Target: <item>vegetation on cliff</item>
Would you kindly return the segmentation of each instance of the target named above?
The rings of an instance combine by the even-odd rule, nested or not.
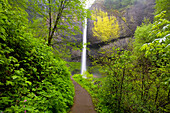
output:
[[[103,41],[107,41],[112,39],[115,38],[119,37],[120,31],[119,25],[117,20],[115,16],[110,16],[106,13],[108,12],[104,12],[98,9],[94,9],[96,10],[93,10],[92,19],[95,20],[94,23],[94,27],[92,29],[94,37],[95,35],[99,40]]]

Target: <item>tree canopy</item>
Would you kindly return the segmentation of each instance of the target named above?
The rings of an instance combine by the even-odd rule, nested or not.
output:
[[[118,22],[115,16],[109,16],[107,12],[104,12],[99,9],[96,9],[92,15],[92,17],[95,21],[94,22],[94,27],[92,28],[93,34],[95,37],[96,35],[98,39],[102,41],[107,41],[112,39],[115,38],[119,37],[119,34],[120,30]]]
[[[19,8],[21,8],[25,10],[30,14],[32,18],[30,18],[33,24],[34,21],[41,23],[45,23],[45,25],[38,24],[37,26],[32,26],[31,24],[31,27],[35,27],[40,29],[39,31],[44,30],[44,32],[48,32],[46,36],[44,37],[46,37],[48,41],[48,45],[52,45],[52,40],[54,37],[57,38],[65,34],[70,35],[74,35],[77,33],[81,33],[81,30],[80,32],[78,21],[82,21],[83,23],[84,18],[87,16],[86,13],[87,12],[84,6],[85,2],[86,1],[74,0],[26,0],[22,1],[18,0],[14,0],[10,1],[10,5],[11,4],[17,8],[19,5]],[[42,32],[38,33],[41,34]]]

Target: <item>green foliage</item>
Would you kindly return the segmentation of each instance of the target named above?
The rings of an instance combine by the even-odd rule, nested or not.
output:
[[[169,100],[170,98],[170,72],[169,70],[170,66],[169,62],[170,62],[169,46],[170,42],[170,21],[164,18],[167,14],[164,12],[159,13],[161,14],[155,16],[155,22],[152,24],[145,20],[143,24],[139,27],[137,29],[135,33],[134,49],[133,54],[131,52],[117,49],[113,49],[110,55],[105,50],[100,55],[104,57],[96,58],[93,64],[100,70],[100,72],[104,77],[99,79],[97,78],[95,79],[93,78],[89,81],[80,75],[75,75],[74,79],[82,86],[89,91],[93,98],[94,103],[97,111],[102,113],[125,112],[170,112],[169,106],[170,106]]]
[[[130,57],[131,53],[132,52],[126,51],[121,51],[118,49],[114,49],[113,47],[113,52],[110,57],[111,58],[105,57],[102,58],[98,61],[102,63],[101,64],[100,66],[103,68],[102,73],[106,76],[102,79],[101,84],[101,86],[99,90],[98,101],[97,109],[98,111],[103,113],[106,112],[123,112],[123,107],[126,106],[122,103],[126,102],[124,100],[125,96],[127,96],[127,91],[130,89],[124,88],[129,86],[128,81],[129,83],[129,78],[127,75],[131,73],[133,64],[131,64],[132,58]],[[104,54],[106,53],[101,53]]]
[[[45,19],[40,17],[36,19],[32,19],[32,22],[29,23],[29,29],[32,30],[32,33],[35,38],[39,38],[47,40],[48,33],[47,35],[48,31],[48,26],[46,25],[47,23]]]
[[[102,113],[125,112],[169,112],[169,105],[168,101],[169,97],[169,64],[167,60],[169,61],[169,56],[164,58],[164,62],[157,59],[159,64],[165,64],[158,68],[156,64],[150,66],[150,63],[155,63],[149,59],[144,56],[143,61],[137,62],[133,60],[140,60],[135,57],[131,52],[127,51],[122,51],[113,48],[113,53],[109,57],[103,57],[95,61],[98,68],[102,68],[101,72],[104,76],[102,78],[98,78],[86,79],[81,76],[83,75],[74,75],[73,77],[75,81],[76,81],[90,93],[92,97],[97,111]],[[155,56],[149,55],[151,58]],[[102,53],[103,55],[106,53]]]
[[[88,80],[89,78],[85,79],[87,78],[85,78],[80,74],[75,74],[74,76],[73,74],[73,79],[78,83],[89,92],[90,92],[90,88],[92,83],[90,82],[92,82],[91,79],[91,77],[88,83]]]
[[[170,31],[169,33],[170,28],[169,26],[170,22],[168,20],[164,19],[163,19],[165,15],[165,12],[161,12],[160,14],[155,16],[155,20],[156,20],[151,26],[148,32],[139,32],[135,31],[136,36],[135,43],[137,48],[135,53],[140,53],[140,57],[139,54],[137,60],[137,65],[140,65],[138,71],[141,67],[144,74],[142,78],[142,88],[144,91],[144,95],[142,94],[145,103],[151,104],[150,103],[150,102],[154,103],[152,109],[155,111],[169,111],[168,107],[169,105],[168,101],[169,97],[169,92],[170,92],[169,88],[170,86],[168,81],[169,75],[169,63],[170,59],[169,54],[169,46],[170,40],[169,42],[169,37]],[[143,31],[145,30],[141,30],[145,27],[141,27],[136,30],[139,30]],[[143,42],[142,36],[146,38]],[[151,90],[155,92],[154,94],[150,92]],[[147,95],[152,95],[152,99]],[[147,36],[143,34],[147,33],[148,36]],[[145,91],[146,88],[149,91]],[[164,101],[163,103],[161,102]]]
[[[101,57],[94,59],[93,65],[100,70],[100,73],[104,76],[101,78],[93,78],[89,80],[84,78],[80,75],[75,75],[74,78],[77,82],[90,92],[93,98],[94,103],[97,111],[102,113],[131,112],[144,112],[148,113],[153,112],[157,113],[158,112],[170,112],[169,106],[170,106],[169,99],[170,101],[170,63],[169,65],[170,59],[170,51],[169,53],[170,47],[170,22],[167,18],[166,20],[167,14],[165,10],[159,14],[155,16],[155,21],[153,24],[145,20],[143,24],[136,29],[135,35],[134,48],[133,52],[117,49],[108,50],[100,52]]]
[[[27,14],[24,10],[13,10],[9,4],[4,0],[0,0],[0,25],[1,23],[0,30],[0,68],[0,91],[1,89],[0,98],[0,110],[6,113],[11,112],[24,112],[24,111],[37,113],[44,112],[53,113],[51,112],[66,113],[73,104],[74,90],[73,85],[70,79],[70,73],[66,65],[66,62],[59,58],[54,56],[52,48],[47,46],[45,42],[41,40],[35,39],[27,26],[28,25]]]
[[[119,37],[120,31],[119,23],[118,22],[116,17],[114,16],[108,16],[108,15],[107,11],[106,13],[98,9],[95,9],[93,15],[92,13],[92,18],[97,21],[94,22],[94,27],[92,28],[93,34],[93,36],[96,36],[99,40],[104,41],[106,41]]]
[[[170,21],[169,21],[165,19],[161,19],[165,17],[161,16],[165,14],[162,11],[162,13],[158,15],[154,18],[159,21],[155,21],[153,24],[152,31],[150,35],[156,35],[156,39],[153,41],[147,44],[144,44],[140,49],[145,51],[145,57],[149,59],[152,63],[153,68],[149,71],[151,71],[153,75],[154,73],[156,76],[156,78],[157,88],[161,87],[166,91],[170,91],[170,82],[169,80],[170,76],[169,72],[170,73],[169,69],[170,65],[170,54],[169,52],[170,48],[169,43],[170,45]],[[164,110],[167,110],[168,106],[165,105],[164,108]],[[156,101],[160,98],[162,98],[163,95],[159,95],[161,96],[156,98],[158,98]],[[167,101],[164,103],[169,103],[167,102],[169,98],[167,96]],[[162,93],[161,91],[157,93]],[[160,106],[159,109],[162,109]],[[157,85],[160,84],[162,85]],[[169,94],[167,95],[169,96]]]
[[[156,14],[160,14],[162,11],[166,11],[167,12],[165,16],[166,19],[170,20],[170,11],[169,7],[170,5],[170,1],[168,0],[156,0],[156,4],[155,8],[156,10]]]
[[[79,23],[84,21],[84,18],[90,15],[89,11],[85,9],[84,5],[86,1],[87,0],[21,0],[9,0],[9,2],[12,6],[14,10],[15,9],[20,10],[20,9],[25,10],[28,12],[29,16],[30,17],[28,17],[31,22],[31,24],[29,25],[31,29],[33,28],[34,30],[33,35],[36,37],[40,37],[41,35],[41,38],[48,40],[48,45],[52,46],[54,42],[58,39],[64,38],[68,36],[73,36],[79,34],[77,33],[81,33],[81,31]],[[54,38],[55,38],[55,40],[53,40]],[[35,31],[36,29],[36,33]]]
[[[80,73],[81,69],[81,62],[68,62],[69,67],[70,71],[70,72],[75,73]]]
[[[26,2],[28,1],[23,2],[19,1],[19,3],[23,3],[23,7],[16,8],[18,7],[10,1],[9,3],[5,0],[0,0],[0,69],[0,112],[33,112],[38,113],[42,112],[53,113],[66,113],[72,105],[73,103],[74,90],[73,85],[70,79],[70,73],[67,67],[69,65],[73,71],[80,66],[80,63],[67,63],[58,57],[61,55],[54,55],[54,50],[50,47],[48,47],[45,41],[33,37],[45,36],[40,32],[47,19],[43,18],[47,16],[46,12],[50,11],[49,7],[51,7],[51,18],[53,22],[57,16],[55,14],[54,9],[60,7],[54,6],[55,2],[51,1],[51,5],[44,1],[39,2],[32,0],[36,3],[32,4],[36,11],[42,8],[41,12],[43,17],[39,17],[33,22],[39,24],[38,28],[34,25],[30,25],[28,19],[28,15],[25,11],[25,8],[28,8]],[[76,81],[90,93],[93,99],[97,111],[103,113],[126,112],[170,112],[169,106],[170,94],[170,63],[169,65],[170,59],[170,22],[168,18],[168,10],[162,12],[161,8],[161,13],[155,16],[155,22],[152,24],[145,20],[143,24],[139,27],[137,29],[135,33],[134,50],[133,52],[113,48],[112,50],[103,51],[99,54],[103,57],[96,59],[93,63],[103,76],[102,78],[94,78],[92,74],[86,73],[87,79],[78,74],[73,76],[74,80]],[[57,20],[61,28],[64,28],[73,24],[61,24],[72,20],[65,21],[65,18]],[[70,11],[64,9],[63,17],[71,13]],[[69,4],[71,8],[75,6],[76,0]],[[47,9],[43,8],[43,4],[48,7]],[[58,5],[63,1],[57,1]],[[59,33],[64,33],[60,30],[58,30]],[[157,6],[162,1],[158,1]],[[42,15],[38,12],[39,15]]]
[[[134,53],[137,54],[141,54],[141,52],[139,52],[140,47],[144,44],[149,42],[153,41],[154,37],[150,37],[149,35],[152,28],[152,24],[150,23],[142,23],[142,25],[137,27],[137,28],[134,35],[135,35],[135,40],[133,46],[134,44]]]
[[[47,0],[49,1],[41,0],[30,0],[32,1],[27,3],[30,4],[27,6],[31,6],[34,10],[33,13],[38,15],[36,16],[41,16],[47,21],[48,29],[48,45],[52,45],[52,42],[51,42],[54,37],[56,37],[56,39],[60,37],[74,35],[76,35],[76,33],[80,33],[81,32],[78,21],[83,21],[86,16],[86,11],[84,8],[84,1],[81,2],[80,0],[71,0],[73,1],[67,0]],[[58,35],[53,35],[56,34]]]

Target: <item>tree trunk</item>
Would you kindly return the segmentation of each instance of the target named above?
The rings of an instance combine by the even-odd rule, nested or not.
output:
[[[168,102],[170,99],[170,91],[169,89],[168,96]]]
[[[51,0],[49,0],[49,36],[47,37],[50,37],[51,33],[52,20],[51,13]]]
[[[120,89],[120,94],[118,102],[119,102],[118,105],[118,109],[120,112],[120,106],[122,98],[122,95],[123,85],[125,73],[125,68],[123,68],[123,76],[121,82],[120,86],[121,84]]]
[[[158,98],[160,85],[158,87],[157,85],[156,97],[155,95],[155,100],[156,110],[158,107],[157,103],[156,103]]]
[[[59,7],[60,7],[60,9],[57,15],[57,17],[53,28],[51,34],[50,32],[50,36],[48,38],[48,44],[46,45],[51,46],[51,42],[54,35],[54,32],[57,31],[57,26],[62,15],[63,11],[65,7],[65,5],[64,5],[66,1],[67,0],[63,1],[62,1]],[[50,29],[50,31],[51,31],[51,30]]]

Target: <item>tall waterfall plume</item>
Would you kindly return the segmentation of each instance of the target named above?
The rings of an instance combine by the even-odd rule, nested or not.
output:
[[[83,45],[82,58],[81,72],[82,76],[83,74],[86,70],[86,50],[87,36],[87,18],[85,18],[84,22],[85,20],[84,24],[83,35]]]
[[[84,74],[84,76],[82,77],[86,78],[86,75],[83,73],[86,71],[86,50],[87,36],[87,18],[85,18],[84,23],[83,36],[83,45],[82,58],[81,71],[82,76]],[[91,6],[94,2],[96,0],[87,0],[85,8],[87,9],[91,7]]]

